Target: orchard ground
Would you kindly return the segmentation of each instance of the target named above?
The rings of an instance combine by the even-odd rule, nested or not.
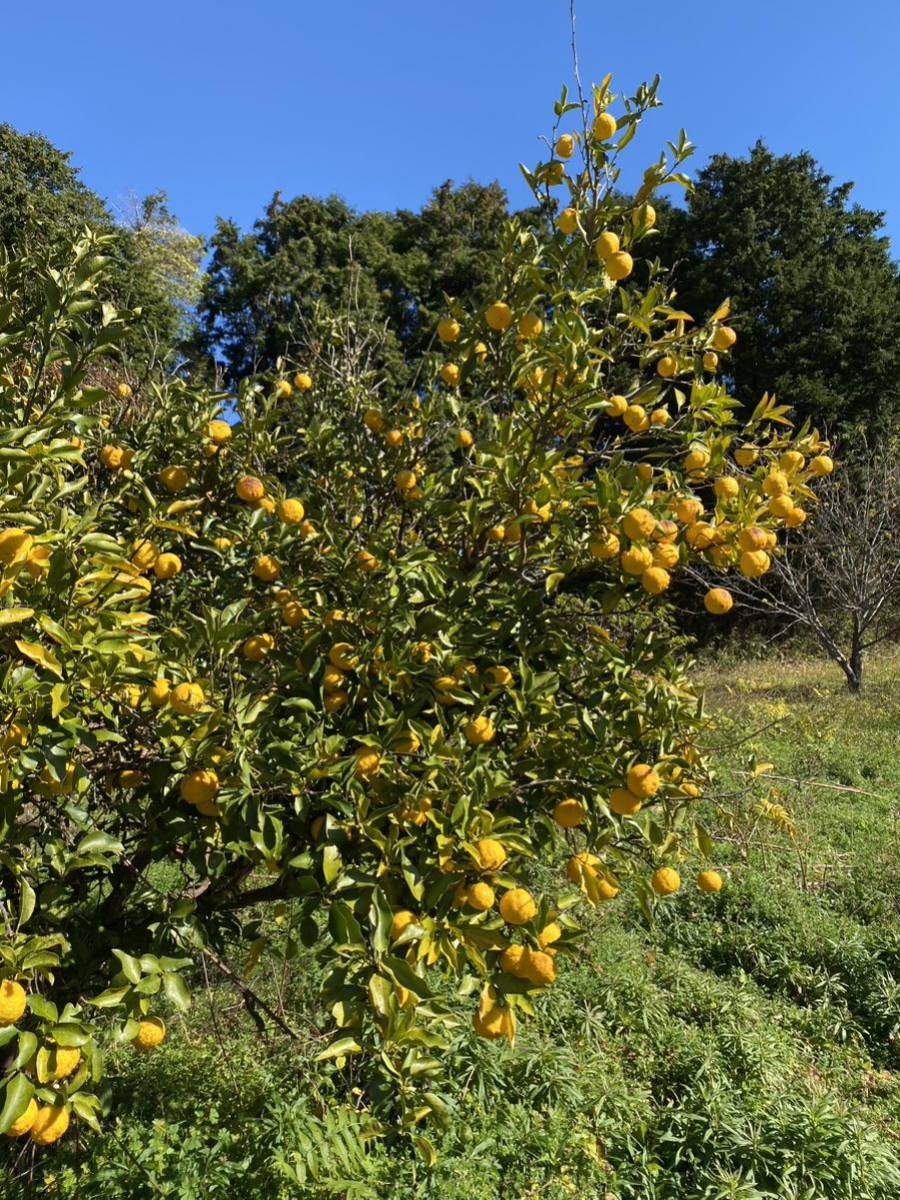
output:
[[[327,1039],[327,1017],[316,998],[319,979],[313,961],[279,979],[251,976],[253,984],[299,1036],[260,1032],[221,979],[196,980],[197,1000],[187,1016],[172,1020],[170,1039],[150,1057],[122,1049],[108,1077],[112,1112],[100,1137],[84,1130],[37,1161],[36,1195],[79,1198],[222,1197],[253,1200],[331,1196],[458,1200],[561,1200],[565,1197],[668,1200],[780,1198],[886,1200],[900,1189],[900,901],[896,869],[900,791],[895,764],[900,701],[895,685],[900,656],[885,650],[873,664],[865,696],[847,695],[836,667],[812,658],[700,665],[717,728],[709,734],[721,764],[717,801],[705,805],[726,885],[717,897],[683,888],[648,931],[635,907],[601,906],[590,921],[582,957],[567,963],[557,985],[511,1049],[464,1033],[448,1064],[456,1112],[443,1135],[435,1133],[438,1162],[430,1173],[403,1147],[369,1137],[365,1120],[336,1106],[315,1055]],[[753,782],[747,762],[755,755],[757,767],[773,764]]]

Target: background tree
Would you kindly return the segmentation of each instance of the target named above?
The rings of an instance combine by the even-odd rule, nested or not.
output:
[[[16,253],[28,247],[42,252],[69,246],[86,227],[109,236],[104,251],[112,257],[107,284],[110,300],[120,308],[141,309],[141,320],[128,328],[121,349],[140,374],[151,360],[166,355],[182,335],[188,307],[197,297],[203,241],[182,230],[168,209],[164,192],[134,201],[124,220],[118,221],[102,198],[82,183],[68,153],[61,151],[42,135],[20,133],[7,123],[0,126],[0,245]]]
[[[808,153],[777,156],[759,141],[745,158],[716,154],[698,175],[685,209],[661,208],[660,257],[673,264],[679,304],[694,314],[709,310],[724,293],[731,295],[740,314],[739,337],[730,365],[736,398],[751,407],[766,389],[820,425],[864,423],[885,426],[900,417],[900,278],[883,231],[883,215],[851,202],[852,183],[836,185]]]
[[[358,318],[386,328],[387,336],[381,340],[382,363],[402,385],[409,379],[430,340],[445,292],[466,302],[480,300],[494,261],[507,211],[506,195],[497,183],[486,186],[470,182],[456,188],[449,180],[440,186],[419,212],[357,213],[338,197],[319,199],[303,195],[286,202],[277,194],[251,232],[242,235],[234,221],[220,220],[211,242],[212,255],[198,310],[195,350],[222,360],[229,380],[272,368],[280,357],[300,359],[309,354],[308,340],[317,305],[340,310],[351,294]]]
[[[828,656],[841,667],[851,692],[862,689],[866,651],[900,631],[900,557],[897,540],[900,527],[900,472],[895,451],[889,445],[871,446],[864,438],[852,453],[842,459],[840,472],[823,480],[817,494],[817,504],[810,520],[791,534],[791,553],[773,559],[771,572],[758,579],[739,578],[732,587],[745,610],[778,619],[787,628],[798,627],[811,633]]]

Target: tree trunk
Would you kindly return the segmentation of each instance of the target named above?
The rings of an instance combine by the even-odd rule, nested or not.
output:
[[[851,646],[846,673],[849,689],[856,694],[861,690],[863,681],[863,652],[861,632],[857,622],[854,617]]]

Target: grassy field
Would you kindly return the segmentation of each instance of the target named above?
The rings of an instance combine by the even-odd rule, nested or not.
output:
[[[455,1118],[435,1139],[439,1161],[430,1173],[400,1146],[391,1146],[333,1099],[312,1060],[324,1025],[313,1004],[314,968],[299,970],[285,997],[304,1036],[263,1041],[229,990],[199,987],[194,1008],[154,1057],[120,1054],[109,1091],[115,1107],[102,1136],[67,1142],[44,1158],[34,1189],[40,1196],[92,1198],[223,1197],[245,1200],[324,1197],[465,1200],[714,1200],[777,1197],[787,1200],[887,1200],[900,1194],[900,887],[897,870],[900,787],[896,765],[900,717],[899,658],[885,656],[873,665],[865,697],[848,696],[837,671],[816,660],[703,667],[722,772],[706,815],[728,883],[719,897],[701,897],[689,887],[649,931],[632,908],[613,906],[593,916],[583,955],[570,963],[513,1050],[464,1037],[450,1059]],[[753,756],[772,767],[754,781],[749,763]]]

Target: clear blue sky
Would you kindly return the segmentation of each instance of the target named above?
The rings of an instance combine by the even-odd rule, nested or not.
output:
[[[273,192],[339,193],[358,208],[417,207],[442,179],[502,180],[516,202],[526,198],[516,165],[538,156],[537,136],[550,128],[552,102],[570,72],[567,0],[316,0],[187,0],[134,4],[48,0],[14,3],[4,4],[0,118],[25,131],[39,130],[72,154],[87,184],[115,203],[129,193],[165,189],[182,224],[197,232],[210,233],[218,213],[249,227]],[[731,0],[640,0],[636,5],[577,0],[579,50],[586,81],[610,70],[624,89],[660,72],[665,107],[654,114],[628,155],[642,164],[682,125],[697,145],[696,166],[717,150],[741,153],[760,136],[778,151],[809,149],[837,181],[854,180],[859,202],[887,212],[896,255],[900,258],[900,88],[900,3],[896,0]]]

